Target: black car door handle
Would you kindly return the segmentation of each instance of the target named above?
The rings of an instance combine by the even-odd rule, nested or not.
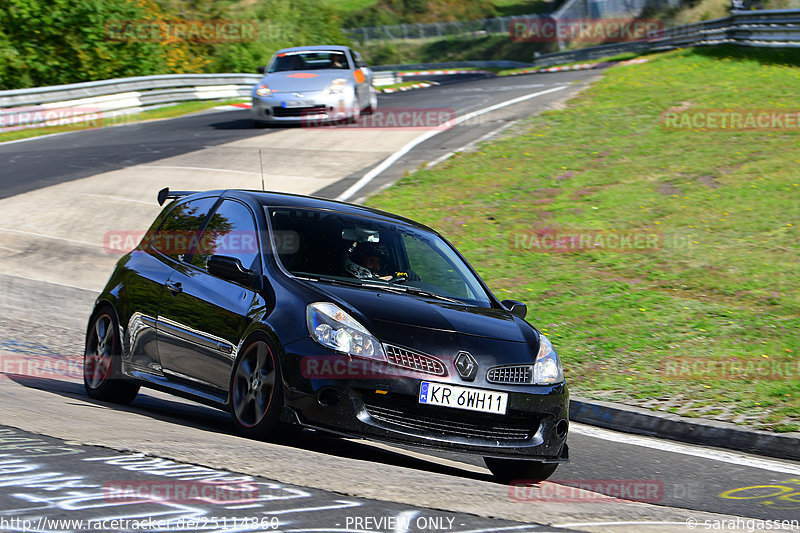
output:
[[[173,296],[174,296],[182,292],[182,286],[180,282],[167,281],[166,285],[167,289],[168,289]]]

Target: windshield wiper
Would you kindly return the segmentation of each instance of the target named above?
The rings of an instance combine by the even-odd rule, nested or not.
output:
[[[416,287],[410,286],[403,286],[403,289],[410,293],[417,295],[430,297],[441,300],[459,304],[464,304],[464,302],[451,298],[432,292],[421,289]]]
[[[352,280],[315,275],[304,278],[313,281],[319,281],[348,286],[362,288],[362,287],[386,290],[412,294],[429,297],[453,303],[463,304],[464,302],[422,289],[416,287],[405,285],[390,284],[384,281],[377,283],[373,283],[363,280]]]
[[[370,283],[362,280],[354,280],[337,278],[315,275],[311,277],[304,278],[313,281],[318,281],[354,287],[381,288],[385,289],[388,286],[381,284]]]

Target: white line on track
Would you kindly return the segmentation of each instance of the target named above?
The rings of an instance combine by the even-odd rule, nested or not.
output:
[[[59,136],[66,135],[80,131],[89,131],[89,129],[85,130],[78,130],[48,134],[36,136],[20,139],[0,142],[0,145],[14,144],[19,143],[48,138]]]
[[[443,131],[450,131],[448,130],[433,130],[425,133],[408,143],[399,150],[387,158],[376,167],[371,170],[345,191],[336,198],[336,200],[343,201],[347,200],[415,147]],[[469,113],[456,118],[453,124],[453,127],[461,123],[481,115],[540,96],[568,88],[570,85],[560,85],[552,88],[507,100],[480,110]]]
[[[800,465],[794,464],[732,452],[663,440],[655,438],[628,434],[572,422],[570,426],[570,433],[579,434],[608,441],[645,447],[661,451],[676,453],[753,468],[795,475],[800,475]]]

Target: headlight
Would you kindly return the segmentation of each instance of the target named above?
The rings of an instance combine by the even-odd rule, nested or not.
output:
[[[560,383],[564,380],[563,369],[557,354],[548,338],[540,333],[539,337],[540,341],[539,351],[534,364],[533,380],[535,385],[548,385]]]
[[[262,84],[256,87],[256,95],[261,97],[265,97],[269,96],[273,93],[272,92],[268,87],[266,84]]]
[[[310,335],[316,342],[334,350],[356,356],[385,360],[385,355],[380,342],[363,326],[335,304],[327,302],[318,302],[307,305],[307,325]]]
[[[330,94],[338,94],[343,93],[347,86],[347,80],[343,78],[338,79],[334,79],[329,86],[328,90]]]

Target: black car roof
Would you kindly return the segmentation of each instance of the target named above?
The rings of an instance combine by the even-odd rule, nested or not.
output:
[[[244,200],[251,199],[266,207],[281,207],[323,209],[336,211],[357,216],[365,216],[381,218],[388,222],[398,222],[438,234],[434,229],[407,218],[383,211],[359,205],[333,200],[296,194],[252,190],[234,189],[229,190],[219,191],[220,195],[237,198]]]

